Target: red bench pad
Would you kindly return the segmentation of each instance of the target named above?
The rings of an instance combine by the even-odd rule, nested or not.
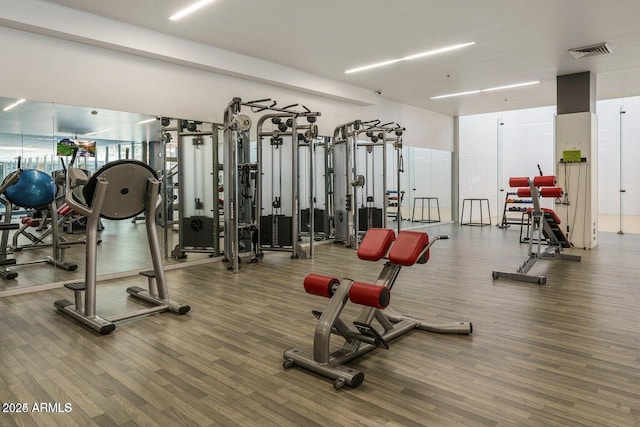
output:
[[[560,218],[553,209],[545,208],[541,208],[542,213],[543,212],[544,216],[550,217],[557,224],[561,224],[561,222]],[[526,212],[530,217],[534,209],[532,208],[528,208]]]
[[[545,208],[541,208],[541,209],[545,215],[546,216],[550,216],[556,224],[561,224],[561,222],[560,218],[553,209]]]
[[[73,210],[68,204],[64,203],[57,209],[57,214],[60,216],[64,216],[72,212]]]
[[[333,295],[333,288],[335,284],[339,283],[338,279],[334,277],[327,276],[316,274],[310,274],[304,278],[304,288],[306,292],[312,294],[329,298]]]
[[[349,297],[352,303],[383,309],[389,305],[390,299],[390,292],[387,287],[364,283],[358,282],[354,282],[349,289]]]
[[[358,257],[363,260],[377,261],[383,258],[386,254],[391,244],[395,238],[395,234],[393,230],[380,228],[371,228],[366,233],[357,251]]]
[[[423,232],[407,231],[401,231],[389,253],[389,259],[392,263],[404,266],[410,266],[414,264],[418,261],[421,263],[426,263],[429,258],[429,250],[422,259],[418,260],[419,255],[428,244],[429,240],[428,234]]]
[[[21,217],[21,222],[23,225],[25,224],[30,227],[38,227],[40,224],[41,219],[37,218],[27,217],[23,217],[22,219]]]

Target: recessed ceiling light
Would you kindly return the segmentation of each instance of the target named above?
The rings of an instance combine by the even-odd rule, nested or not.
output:
[[[459,44],[437,49],[403,57],[404,58],[395,59],[384,61],[377,63],[346,70],[345,73],[346,74],[357,72],[379,67],[388,65],[402,61],[406,61],[411,60],[442,53],[470,46],[475,44],[475,42],[470,42],[468,43]]]
[[[177,20],[203,7],[208,4],[213,2],[215,0],[201,0],[197,2],[178,12],[173,15],[168,19],[172,20]]]
[[[26,99],[20,99],[14,103],[10,105],[9,105],[2,110],[4,111],[8,111],[20,104],[26,101]]]
[[[539,84],[541,81],[532,81],[528,82],[495,87],[478,90],[475,90],[450,94],[435,96],[429,99],[439,99],[451,97],[460,96],[478,93],[483,92],[487,92],[508,89]]]

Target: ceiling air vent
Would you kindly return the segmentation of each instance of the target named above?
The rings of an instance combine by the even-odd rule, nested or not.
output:
[[[608,54],[612,52],[608,45],[605,42],[596,44],[577,48],[569,49],[569,53],[576,59],[594,56],[599,55]]]

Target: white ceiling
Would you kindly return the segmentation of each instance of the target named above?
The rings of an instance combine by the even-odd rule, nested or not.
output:
[[[51,3],[244,54],[376,91],[380,89],[384,98],[452,115],[462,115],[556,104],[556,75],[591,71],[597,75],[597,99],[640,95],[640,0],[282,0],[217,0],[194,14],[177,21],[169,21],[168,17],[195,0],[50,0]],[[474,40],[477,45],[461,50],[353,74],[343,74],[346,69],[409,55],[440,47]],[[439,100],[428,100],[431,96],[500,86],[539,79],[542,84],[523,88],[477,94]],[[577,60],[568,54],[567,49],[607,41],[613,54]]]

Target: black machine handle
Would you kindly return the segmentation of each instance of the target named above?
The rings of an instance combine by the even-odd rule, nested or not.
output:
[[[69,163],[69,167],[72,167],[76,159],[78,151],[79,151],[79,147],[75,147],[73,151],[71,159]]]

